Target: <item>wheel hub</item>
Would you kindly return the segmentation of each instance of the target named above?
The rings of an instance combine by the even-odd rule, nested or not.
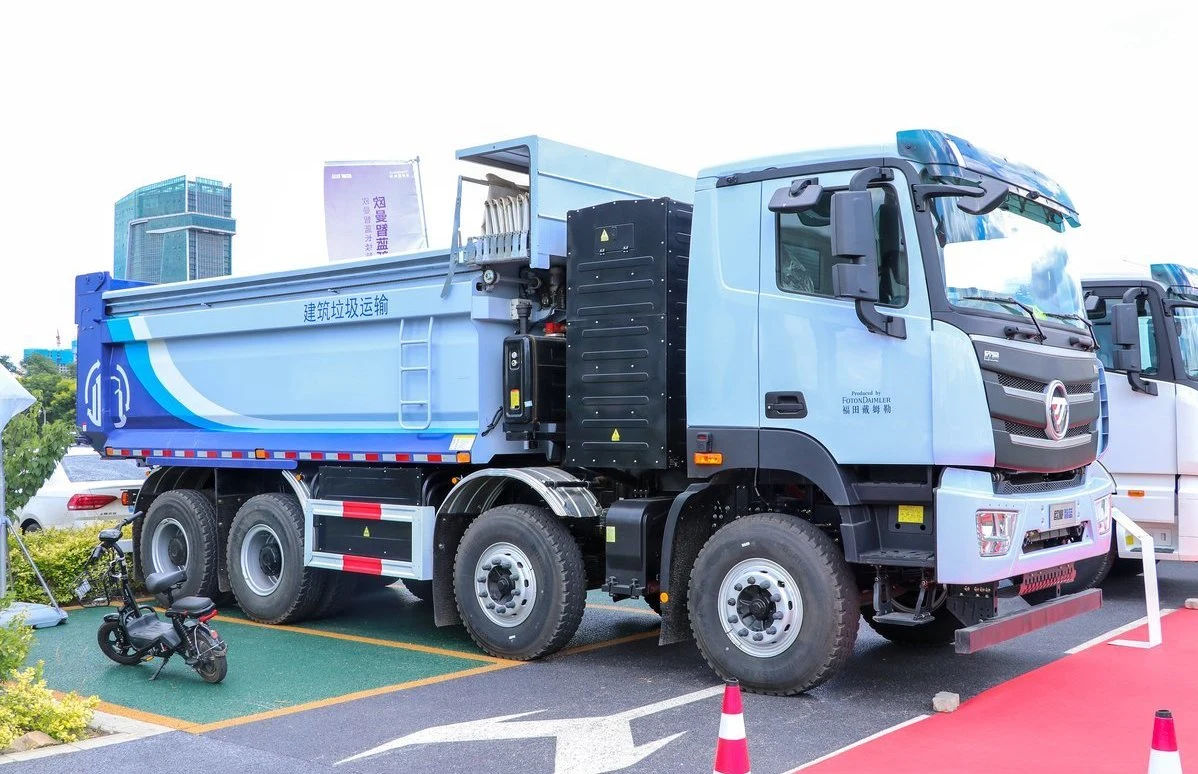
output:
[[[168,557],[173,564],[181,566],[186,564],[187,558],[187,547],[184,540],[177,536],[170,540],[167,551]]]
[[[768,658],[781,654],[791,646],[799,634],[803,618],[803,605],[798,586],[790,572],[772,560],[756,558],[740,562],[728,571],[720,585],[719,612],[725,633],[739,649],[755,657]]]
[[[478,603],[489,620],[506,628],[516,626],[524,621],[531,612],[536,600],[537,587],[535,573],[527,556],[519,547],[509,543],[494,543],[481,553],[476,568],[475,586]]]
[[[156,572],[168,572],[185,569],[189,552],[189,544],[187,534],[180,522],[172,516],[161,520],[154,526],[149,538],[151,571]]]
[[[268,576],[278,576],[281,570],[282,560],[277,544],[270,543],[262,547],[259,553],[259,562],[261,570]]]

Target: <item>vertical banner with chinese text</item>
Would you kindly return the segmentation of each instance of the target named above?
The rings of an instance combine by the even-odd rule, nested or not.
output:
[[[329,261],[336,261],[401,253],[426,247],[421,195],[417,161],[400,162],[326,162],[324,169],[324,188],[326,231]]]

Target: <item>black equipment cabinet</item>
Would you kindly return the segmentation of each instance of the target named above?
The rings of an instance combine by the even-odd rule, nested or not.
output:
[[[685,355],[686,297],[692,206],[668,199],[611,202],[567,213],[567,250],[566,465],[638,471],[685,467]]]

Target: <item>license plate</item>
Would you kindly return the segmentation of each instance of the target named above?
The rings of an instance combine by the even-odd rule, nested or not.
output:
[[[87,580],[83,580],[75,589],[75,591],[77,598],[82,599],[92,587]]]
[[[1050,527],[1054,529],[1065,527],[1074,526],[1078,519],[1076,502],[1055,504],[1050,506]]]

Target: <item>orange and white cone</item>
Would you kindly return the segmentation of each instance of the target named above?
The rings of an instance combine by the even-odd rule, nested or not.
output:
[[[751,770],[746,738],[741,695],[738,680],[726,680],[719,734],[713,768],[713,774],[751,774]]]
[[[1178,749],[1173,717],[1169,710],[1158,710],[1155,716],[1151,749],[1148,768],[1148,774],[1182,774],[1181,758]]]

